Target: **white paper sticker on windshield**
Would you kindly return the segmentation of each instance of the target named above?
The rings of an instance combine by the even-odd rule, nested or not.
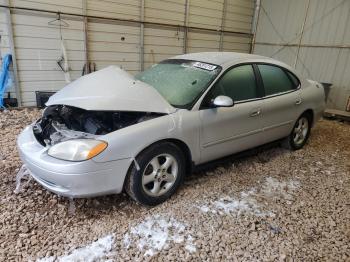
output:
[[[195,67],[211,71],[217,68],[217,66],[213,65],[200,62],[196,62],[192,65]]]

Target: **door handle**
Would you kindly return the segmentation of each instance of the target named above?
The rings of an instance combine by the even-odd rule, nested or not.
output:
[[[258,109],[256,110],[252,112],[251,112],[250,116],[253,117],[260,115],[261,111],[262,110]]]
[[[295,105],[300,105],[302,103],[302,99],[299,99],[295,101]]]

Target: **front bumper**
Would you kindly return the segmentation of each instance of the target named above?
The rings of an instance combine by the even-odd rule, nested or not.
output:
[[[17,144],[20,157],[33,176],[35,180],[47,189],[59,195],[76,198],[119,193],[122,191],[125,178],[129,167],[132,161],[132,158],[123,159],[119,160],[100,163],[92,160],[77,162],[66,161],[53,158],[47,154],[47,148],[43,147],[36,139],[33,133],[32,126],[27,126],[18,137]]]

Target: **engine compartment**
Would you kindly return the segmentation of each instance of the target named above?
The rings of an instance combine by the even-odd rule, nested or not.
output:
[[[50,146],[70,139],[89,138],[94,138],[126,127],[132,125],[158,117],[165,115],[160,113],[146,112],[120,111],[90,111],[75,107],[63,105],[55,105],[47,107],[44,111],[42,118],[35,123],[33,127],[33,131],[36,138],[43,146]]]

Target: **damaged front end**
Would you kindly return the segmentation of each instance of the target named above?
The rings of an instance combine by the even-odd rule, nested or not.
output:
[[[65,105],[53,105],[48,107],[44,110],[42,118],[40,119],[34,124],[33,129],[34,135],[41,145],[46,146],[51,146],[61,142],[73,139],[84,139],[95,138],[126,127],[148,120],[164,115],[164,113],[142,112],[128,111],[93,111]]]

